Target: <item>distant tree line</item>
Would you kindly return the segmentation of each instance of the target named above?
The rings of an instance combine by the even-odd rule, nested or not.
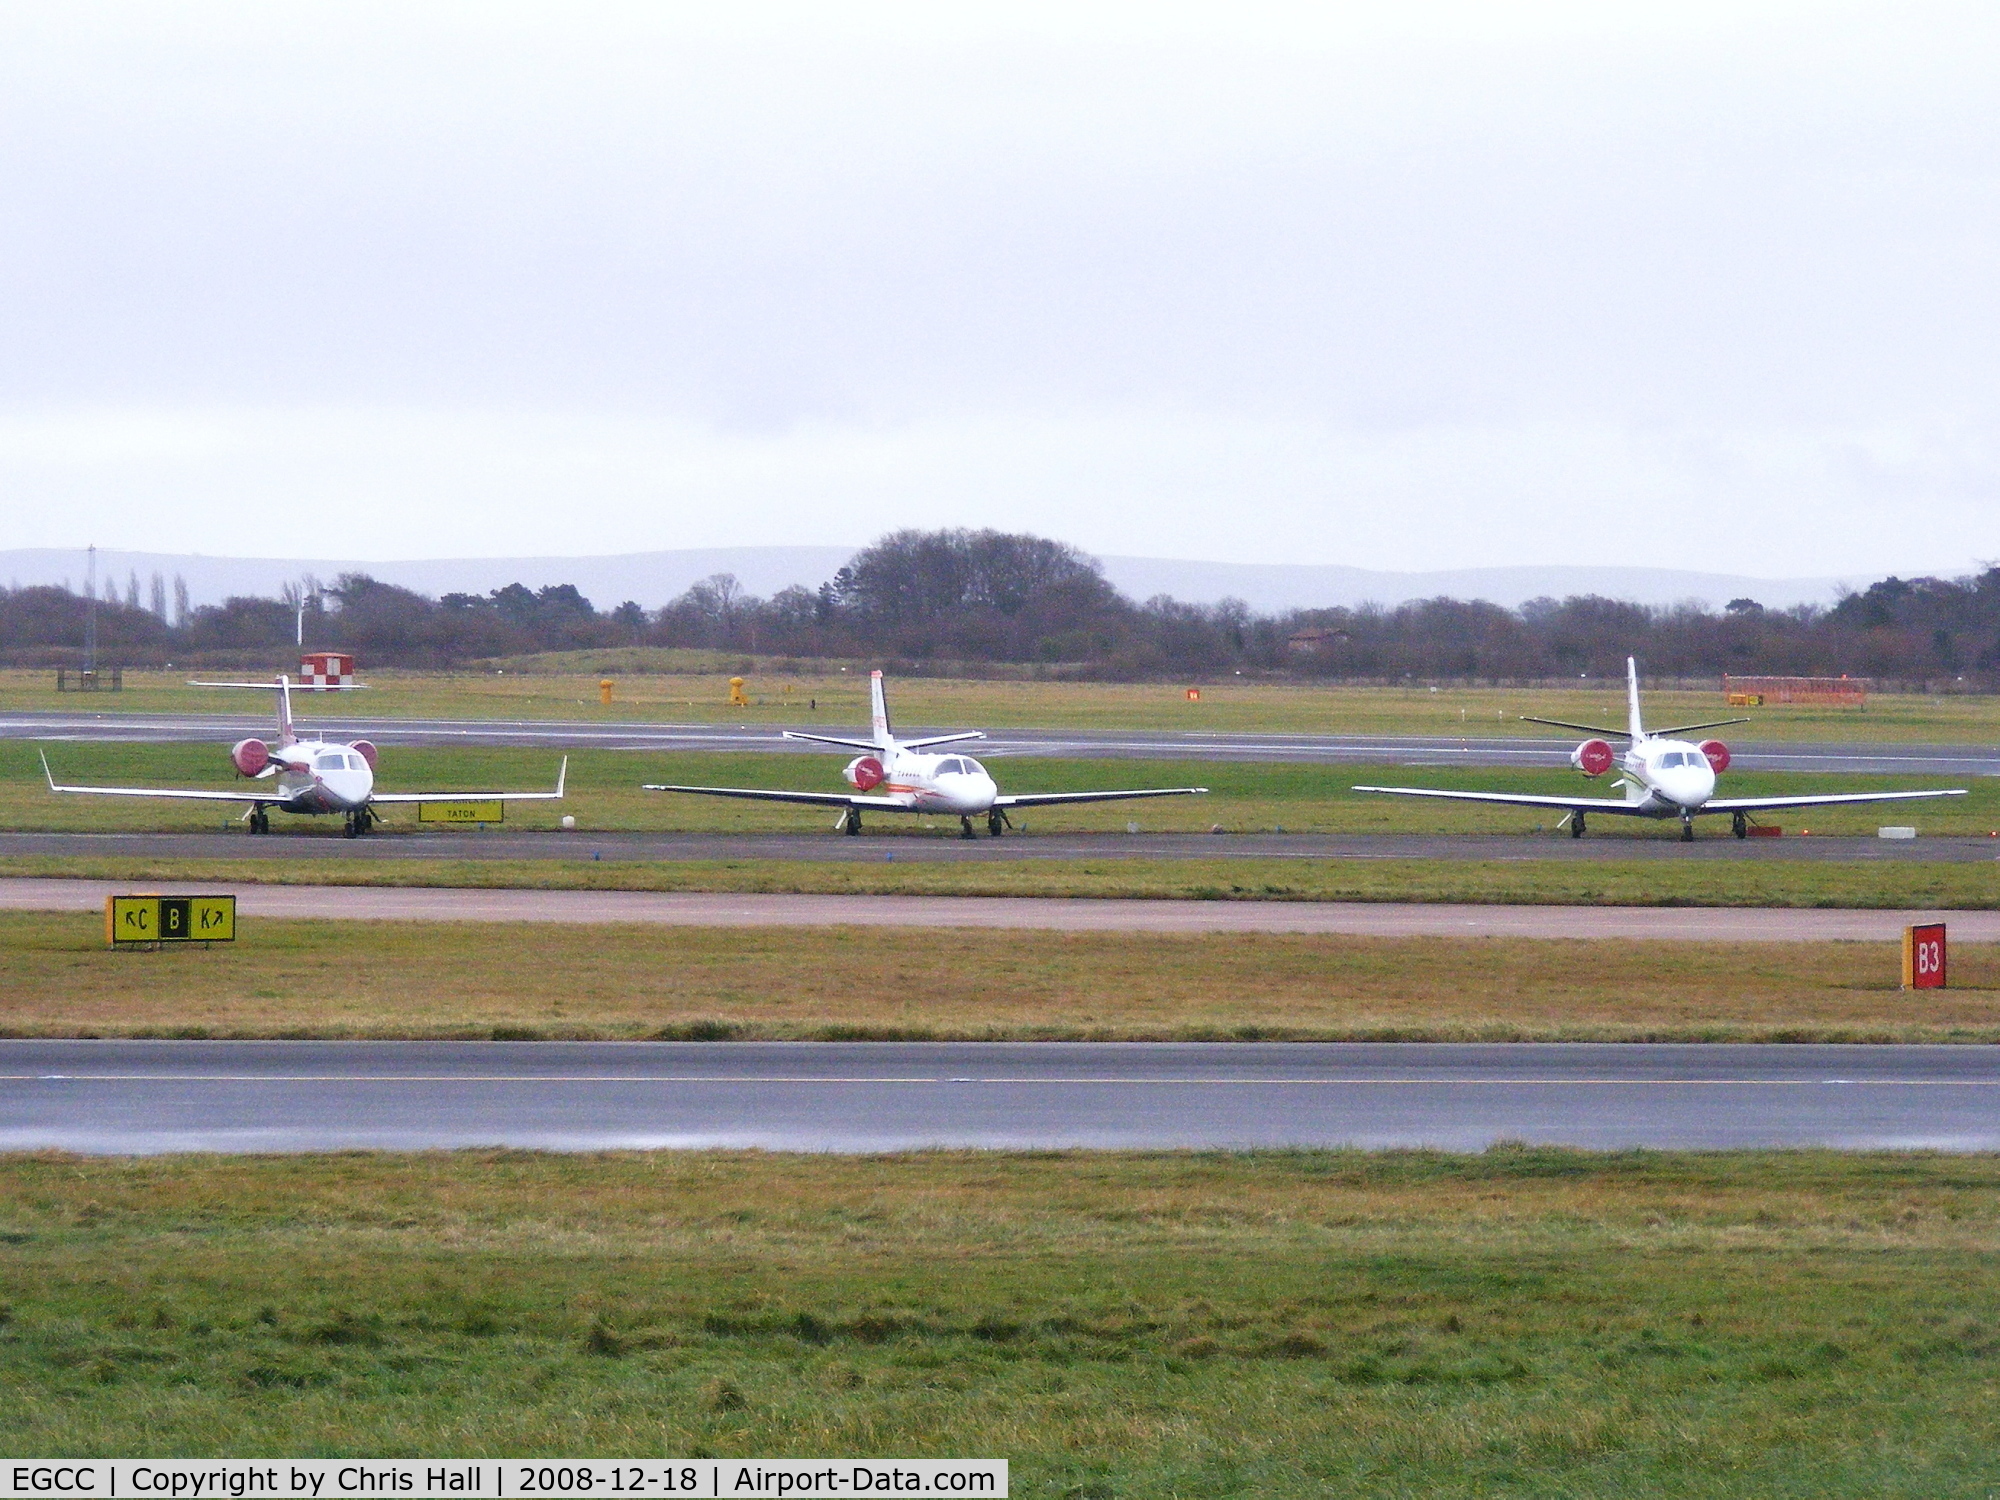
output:
[[[356,573],[323,588],[309,580],[278,598],[242,597],[193,608],[181,579],[107,583],[95,611],[100,661],[128,665],[288,662],[302,603],[309,647],[353,650],[365,664],[445,668],[497,657],[624,646],[703,647],[741,654],[896,661],[904,668],[1025,664],[1068,675],[1140,680],[1244,673],[1372,681],[1445,679],[1493,682],[1620,675],[1629,653],[1653,676],[1848,675],[1977,691],[2000,691],[2000,566],[1957,580],[1887,578],[1832,605],[1770,609],[1745,598],[1716,611],[1694,604],[1658,608],[1592,596],[1533,600],[1517,608],[1443,598],[1400,604],[1254,614],[1240,599],[1193,605],[1162,595],[1139,603],[1116,592],[1094,560],[1064,542],[992,531],[904,531],[882,537],[815,589],[793,586],[765,599],[748,594],[731,574],[715,574],[656,611],[628,601],[602,611],[570,584],[430,598]],[[17,665],[76,663],[84,646],[87,600],[63,588],[32,587],[0,591],[0,658]]]

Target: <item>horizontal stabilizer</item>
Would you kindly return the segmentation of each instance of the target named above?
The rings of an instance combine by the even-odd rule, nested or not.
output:
[[[1569,729],[1609,738],[1632,738],[1629,730],[1586,725],[1532,716],[1520,716],[1523,721]]]

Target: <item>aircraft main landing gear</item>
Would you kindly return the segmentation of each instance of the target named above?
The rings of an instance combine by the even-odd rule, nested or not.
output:
[[[256,806],[248,818],[249,831],[254,835],[268,834],[270,829],[268,812],[261,806]]]
[[[1732,814],[1732,832],[1737,839],[1746,839],[1748,835],[1748,816],[1744,813],[1739,811]]]
[[[846,810],[840,830],[845,834],[851,836],[858,835],[861,831],[861,809],[851,806]]]
[[[976,838],[970,815],[961,815],[961,838],[969,840]]]
[[[1571,813],[1569,832],[1572,838],[1582,838],[1585,832],[1585,815],[1580,809]]]
[[[996,838],[1003,836],[1003,829],[1010,825],[1004,812],[998,808],[989,810],[987,819],[989,835]]]

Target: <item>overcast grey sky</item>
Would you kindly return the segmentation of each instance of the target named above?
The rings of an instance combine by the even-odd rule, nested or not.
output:
[[[1408,568],[1642,562],[1777,575],[1952,568],[2000,555],[1999,9],[1989,5],[1730,4],[1051,8],[512,6],[13,5],[0,10],[0,544],[387,558],[862,541],[901,524],[1028,528],[1107,553]]]

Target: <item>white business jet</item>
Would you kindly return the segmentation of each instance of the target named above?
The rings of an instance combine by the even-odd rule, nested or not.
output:
[[[1642,725],[1635,659],[1628,658],[1628,729],[1621,731],[1524,715],[1524,721],[1583,731],[1597,737],[1584,741],[1571,754],[1571,763],[1591,779],[1610,771],[1616,757],[1607,737],[1629,740],[1623,756],[1623,774],[1613,785],[1625,789],[1623,801],[1600,797],[1565,797],[1357,785],[1355,791],[1563,809],[1572,838],[1583,836],[1587,815],[1603,814],[1680,820],[1683,841],[1692,841],[1695,815],[1730,813],[1735,837],[1746,838],[1751,813],[1788,808],[1925,799],[1966,795],[1965,789],[1874,792],[1747,798],[1715,798],[1716,776],[1730,765],[1730,752],[1719,739],[1695,743],[1671,737],[1749,720],[1738,718],[1684,725],[1649,733]]]
[[[244,818],[253,834],[269,833],[269,809],[300,815],[343,815],[347,838],[365,833],[379,819],[374,809],[386,804],[456,803],[563,799],[568,757],[564,757],[554,791],[526,792],[381,793],[373,789],[377,747],[365,740],[344,743],[300,738],[294,733],[290,678],[281,674],[271,682],[192,682],[191,686],[272,691],[277,694],[278,739],[274,745],[253,737],[236,743],[228,754],[236,774],[264,786],[240,790],[172,789],[58,785],[42,752],[42,762],[51,792],[247,803]]]
[[[1008,809],[1206,793],[1205,787],[1188,787],[1001,796],[992,777],[979,762],[965,755],[924,753],[928,748],[986,738],[982,732],[972,731],[901,741],[892,736],[881,670],[871,672],[872,738],[867,740],[785,731],[783,738],[864,750],[845,767],[842,775],[855,790],[852,794],[649,784],[644,790],[836,806],[844,809],[836,827],[851,836],[860,833],[863,810],[958,816],[963,838],[975,838],[972,818],[984,815],[990,835],[997,837],[1010,825]]]

